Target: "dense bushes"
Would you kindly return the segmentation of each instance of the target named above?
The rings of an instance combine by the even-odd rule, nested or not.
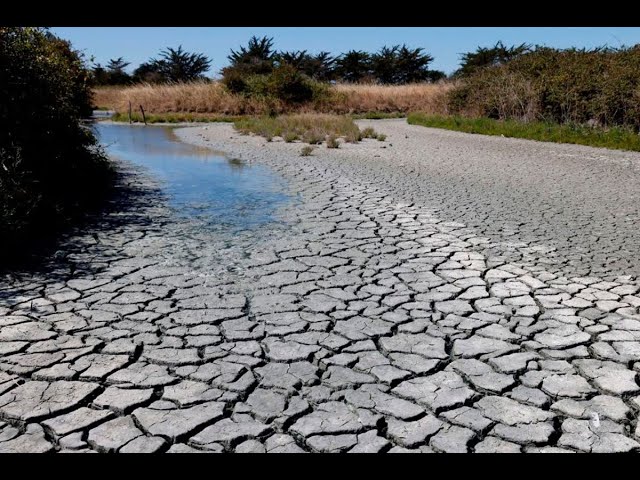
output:
[[[449,93],[449,107],[451,112],[475,116],[486,116],[499,119],[537,120],[564,123],[585,123],[604,126],[626,125],[638,130],[640,126],[640,45],[631,48],[613,49],[579,50],[575,49],[561,50],[539,47],[528,53],[522,54],[503,64],[479,69]]]
[[[293,104],[307,103],[313,100],[322,101],[328,94],[327,86],[306,76],[290,65],[276,66],[269,74],[256,74],[245,76],[237,72],[230,72],[223,82],[231,92],[257,98],[278,100],[288,105]]]
[[[302,72],[301,67],[306,65],[307,70],[313,76],[312,66],[316,65],[313,58],[305,54],[297,55],[290,53],[275,53],[272,48],[272,40],[266,37],[261,39],[252,36],[246,48],[242,47],[237,51],[232,50],[228,58],[231,64],[223,70],[223,83],[231,93],[284,103],[285,105],[306,103],[313,100],[322,101],[327,95],[328,90],[326,86]],[[317,64],[319,69],[327,60],[323,55]]]
[[[44,29],[1,27],[0,32],[0,236],[5,246],[9,247],[37,232],[43,232],[61,225],[98,196],[110,178],[108,162],[101,152],[91,131],[80,125],[79,120],[91,111],[91,103],[88,73],[78,53],[73,50],[69,43],[54,36]],[[0,255],[7,253],[7,248],[3,248]]]

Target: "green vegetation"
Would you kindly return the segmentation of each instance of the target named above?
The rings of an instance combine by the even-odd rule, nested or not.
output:
[[[0,32],[0,235],[4,247],[0,254],[8,257],[15,251],[24,251],[25,242],[62,227],[90,206],[96,205],[112,180],[112,171],[91,130],[80,124],[80,119],[91,113],[91,92],[88,80],[89,74],[80,55],[71,46],[69,42],[59,39],[45,29],[35,28],[1,27]]]
[[[361,131],[361,134],[362,138],[377,138],[377,134],[373,128],[371,127],[367,127]]]
[[[528,52],[519,54],[504,64],[480,68],[449,92],[449,109],[451,113],[474,117],[486,117],[504,120],[540,121],[564,124],[590,124],[604,127],[627,126],[640,131],[640,44],[634,47],[617,49],[601,48],[590,50],[579,49],[558,50],[539,46]]]
[[[206,114],[188,113],[179,113],[169,112],[171,113],[153,114],[145,114],[146,120],[148,124],[163,123],[188,123],[197,122],[201,123],[222,122],[234,122],[245,117]],[[109,119],[115,122],[129,122],[129,117],[128,113],[123,113],[117,112]],[[142,114],[138,112],[132,112],[131,118],[132,122],[137,123],[143,122]]]
[[[286,142],[301,141],[315,145],[327,140],[327,145],[336,144],[339,137],[350,143],[355,143],[364,138],[375,138],[379,136],[373,129],[368,128],[361,132],[351,117],[336,115],[323,115],[299,114],[273,117],[268,116],[243,118],[235,121],[234,125],[237,130],[244,134],[256,134],[264,137],[269,141],[275,137],[282,137]],[[338,148],[334,146],[328,148]]]
[[[306,103],[312,101],[320,102],[328,96],[328,87],[312,77],[322,77],[321,69],[325,67],[330,58],[315,59],[304,52],[276,53],[272,47],[272,39],[265,37],[261,39],[253,36],[246,47],[242,47],[237,51],[232,50],[228,58],[230,65],[222,70],[223,76],[223,83],[231,93],[282,102],[288,105]],[[321,70],[313,70],[313,65]]]
[[[363,138],[367,138],[376,139],[380,141],[384,141],[386,139],[386,135],[382,134],[378,134],[372,127],[367,127],[361,131],[361,137]]]
[[[534,122],[525,123],[515,120],[498,120],[486,118],[470,118],[454,116],[437,116],[416,113],[408,115],[408,123],[428,127],[439,128],[477,134],[496,135],[550,142],[577,144],[604,148],[640,151],[640,136],[629,128],[621,127],[615,127],[604,129],[572,124],[561,125],[556,123]]]
[[[225,77],[225,85],[232,90],[232,93],[240,94],[250,97],[282,102],[286,105],[301,104],[313,101],[320,102],[328,98],[328,90],[327,86],[308,77],[289,65],[276,66],[269,74],[255,74],[247,76],[234,73],[229,77]]]
[[[402,118],[406,117],[406,113],[398,112],[389,113],[385,112],[372,111],[367,113],[359,114],[355,114],[351,115],[352,118],[357,119],[383,119]]]
[[[145,114],[146,120],[148,124],[164,123],[204,123],[225,122],[232,123],[249,117],[241,116],[192,113],[188,112],[183,113],[171,112],[167,113],[149,114]],[[407,115],[400,113],[371,112],[366,114],[359,114],[349,115],[353,120],[364,119],[378,119],[403,118]],[[115,122],[129,122],[129,117],[128,113],[117,112],[108,119]],[[141,112],[132,112],[131,119],[133,123],[143,123],[143,118]],[[320,143],[325,140],[323,138],[318,141],[313,141],[314,137],[310,135],[303,140],[311,144]],[[111,109],[108,107],[94,107],[95,110],[101,110],[106,111]],[[364,136],[364,138],[377,138]]]

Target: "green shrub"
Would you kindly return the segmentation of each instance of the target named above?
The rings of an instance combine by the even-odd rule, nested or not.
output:
[[[498,119],[516,119],[526,121],[548,121],[560,123],[589,123],[604,126],[628,126],[640,130],[640,45],[631,48],[582,50],[575,49],[561,50],[539,47],[528,53],[521,54],[502,65],[485,67],[477,70],[448,93],[448,106],[451,113],[475,117],[482,116]]]
[[[248,77],[241,69],[228,69],[223,75],[222,82],[228,90],[232,93],[239,94],[246,93],[248,89],[247,81]]]
[[[385,141],[387,137],[385,136],[387,135],[382,134],[378,134],[375,138],[379,141]]]
[[[71,48],[70,44],[50,34],[47,29],[0,27],[0,238],[9,249],[2,249],[0,255],[9,253],[11,247],[22,246],[22,242],[41,233],[47,233],[64,224],[98,199],[100,193],[106,190],[111,176],[109,164],[90,129],[80,125],[80,119],[91,112],[90,76],[79,54]]]
[[[303,156],[311,156],[312,153],[314,149],[314,147],[307,145],[307,146],[302,147],[300,155]]]
[[[376,138],[377,134],[373,128],[371,127],[367,127],[363,129],[361,133],[363,138]]]
[[[324,135],[319,131],[312,129],[310,129],[303,134],[302,140],[306,143],[312,145],[316,145],[321,144],[324,139]]]
[[[330,94],[328,85],[315,81],[288,64],[274,67],[269,73],[259,74],[246,74],[243,68],[238,68],[227,70],[223,78],[223,83],[231,93],[242,94],[246,96],[280,101],[287,105],[302,104],[312,102],[320,103],[327,100]]]
[[[298,135],[294,132],[285,132],[283,136],[284,140],[286,143],[290,143],[295,141],[298,140]]]

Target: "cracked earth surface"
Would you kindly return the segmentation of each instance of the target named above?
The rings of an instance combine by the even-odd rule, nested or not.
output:
[[[267,165],[287,179],[298,199],[281,208],[276,222],[232,235],[203,228],[198,222],[174,216],[151,177],[131,169],[124,178],[140,192],[129,209],[113,210],[88,230],[68,237],[55,255],[37,270],[6,273],[0,285],[0,452],[623,452],[640,450],[640,381],[640,288],[635,276],[639,265],[630,254],[638,246],[636,212],[626,196],[617,199],[623,213],[606,216],[605,188],[590,203],[580,202],[588,181],[560,198],[551,193],[532,199],[528,208],[549,219],[524,218],[517,192],[510,192],[504,175],[488,185],[477,161],[470,160],[466,169],[478,182],[463,181],[438,190],[428,169],[442,168],[444,150],[462,164],[474,154],[497,163],[510,145],[513,161],[532,152],[557,167],[540,172],[544,179],[567,167],[567,155],[603,157],[593,169],[627,170],[618,187],[623,194],[637,188],[636,154],[471,136],[412,127],[395,120],[374,123],[389,142],[368,141],[299,158],[300,146],[236,135],[227,124],[180,130],[182,138]],[[568,239],[562,232],[579,224],[603,229],[597,232],[574,231]],[[508,192],[500,209],[493,195]],[[538,188],[535,180],[522,186],[524,192]]]

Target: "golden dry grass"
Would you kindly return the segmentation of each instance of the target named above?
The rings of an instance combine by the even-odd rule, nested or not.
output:
[[[267,110],[264,102],[230,94],[220,83],[214,83],[194,82],[185,84],[161,85],[142,84],[123,87],[102,87],[94,90],[94,103],[97,107],[112,109],[120,113],[127,113],[130,101],[135,109],[141,104],[146,112],[158,114],[163,113],[212,113],[226,115],[259,114]]]
[[[335,85],[332,90],[337,98],[334,103],[337,113],[397,112],[408,113],[414,111],[420,111],[434,114],[439,113],[444,114],[446,107],[445,94],[452,88],[453,84],[448,82],[433,84],[387,85]]]
[[[452,87],[452,83],[422,84],[395,86],[369,85],[336,85],[331,87],[329,98],[322,102],[291,108],[279,102],[244,97],[229,93],[221,83],[194,82],[195,83],[167,85],[154,85],[144,84],[122,87],[102,87],[95,89],[94,103],[97,107],[112,109],[120,113],[127,113],[130,101],[136,111],[141,104],[147,112],[153,114],[176,113],[191,113],[225,115],[259,115],[274,111],[279,113],[307,112],[350,114],[364,114],[373,112],[404,113],[419,111],[431,114],[446,114],[445,94]]]

